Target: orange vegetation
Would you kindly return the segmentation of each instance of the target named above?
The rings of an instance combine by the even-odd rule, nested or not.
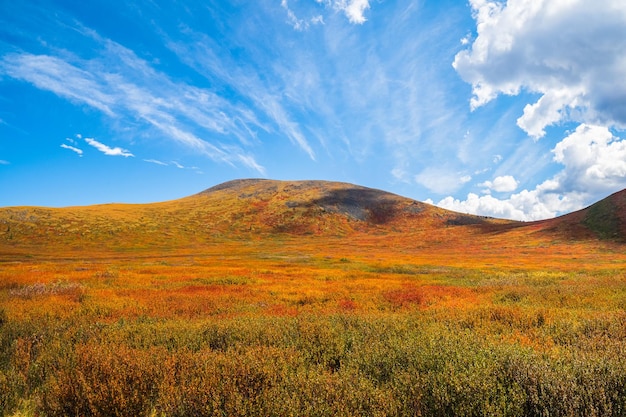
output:
[[[60,209],[16,208],[0,209],[0,415],[31,412],[37,415],[609,415],[626,414],[626,246],[621,242],[623,193],[593,209],[554,220],[527,224],[457,214],[382,192],[339,183],[256,181],[231,182],[179,201],[145,205],[109,205]]]

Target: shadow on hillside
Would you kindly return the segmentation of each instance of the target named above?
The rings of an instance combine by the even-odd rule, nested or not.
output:
[[[346,188],[348,189],[332,190],[328,191],[323,197],[312,200],[301,206],[312,207],[322,207],[326,212],[343,214],[360,221],[366,221],[376,224],[385,224],[392,220],[396,213],[396,202],[389,198],[386,193],[377,190],[356,188]]]

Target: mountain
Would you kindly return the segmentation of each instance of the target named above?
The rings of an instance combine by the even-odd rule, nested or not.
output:
[[[13,207],[0,209],[0,251],[9,252],[15,249],[57,251],[100,250],[104,251],[170,249],[193,251],[216,242],[298,238],[350,239],[361,242],[381,236],[399,246],[439,248],[447,251],[461,250],[469,245],[497,246],[526,245],[529,239],[552,242],[558,239],[606,239],[625,240],[625,223],[626,191],[613,195],[584,210],[558,218],[539,222],[525,223],[457,213],[383,191],[345,183],[322,181],[281,181],[258,179],[246,179],[223,183],[192,196],[172,201],[148,204],[112,204],[65,208]]]
[[[380,190],[345,183],[322,181],[279,181],[254,179],[232,181],[216,186],[190,198],[195,199],[204,199],[205,207],[219,205],[223,209],[229,204],[227,212],[231,214],[230,227],[254,227],[264,231],[302,234],[329,233],[345,233],[367,230],[404,227],[408,229],[415,227],[502,223],[502,221],[453,212]]]

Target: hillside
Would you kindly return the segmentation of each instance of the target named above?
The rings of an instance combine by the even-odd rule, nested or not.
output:
[[[283,181],[248,179],[227,182],[182,199],[152,204],[113,204],[63,208],[17,207],[0,209],[0,253],[70,254],[88,250],[92,254],[177,251],[187,253],[199,253],[212,248],[218,252],[225,242],[262,242],[267,245],[291,240],[293,245],[333,245],[373,248],[395,254],[399,251],[426,256],[452,257],[460,262],[467,257],[479,258],[486,262],[491,256],[503,261],[513,253],[525,252],[528,256],[546,256],[546,251],[564,255],[578,244],[580,251],[597,250],[590,247],[624,240],[625,232],[624,208],[625,192],[618,193],[582,211],[546,221],[526,223],[456,213],[383,191],[345,183],[321,181]]]
[[[0,209],[0,241],[6,244],[19,245],[41,244],[70,245],[97,243],[135,247],[165,243],[180,245],[202,242],[212,238],[236,238],[251,235],[270,234],[343,236],[358,232],[381,233],[395,231],[414,232],[420,230],[431,231],[449,226],[511,223],[452,212],[382,191],[344,183],[312,181],[236,180],[216,186],[198,194],[178,200],[144,205],[116,204],[61,208],[17,207]]]
[[[455,225],[499,224],[503,221],[456,213],[380,190],[345,183],[321,181],[279,181],[250,179],[231,181],[209,189],[191,198],[205,198],[206,207],[228,204],[227,212],[231,213],[230,227],[237,225],[248,227],[256,227],[264,231],[302,234],[313,233],[347,233],[355,231],[405,229],[429,227],[441,227]]]
[[[529,229],[538,227],[546,233],[566,236],[573,240],[588,239],[599,239],[607,241],[626,242],[626,190],[621,190],[581,210],[552,219],[526,224]]]

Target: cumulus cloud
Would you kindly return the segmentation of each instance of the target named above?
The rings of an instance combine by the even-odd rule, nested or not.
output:
[[[472,109],[482,106],[501,94],[516,95],[523,91],[538,94],[537,101],[527,105],[517,122],[519,127],[536,139],[544,136],[546,127],[562,121],[571,121],[620,127],[626,126],[626,63],[621,52],[626,50],[626,1],[598,0],[592,2],[584,0],[559,1],[545,0],[510,0],[506,2],[485,0],[469,0],[477,28],[477,35],[470,48],[456,54],[453,66],[465,81],[472,84],[473,96],[470,103]]]
[[[554,217],[559,213],[572,211],[580,208],[584,200],[582,195],[578,193],[570,193],[563,197],[554,189],[559,185],[553,181],[549,180],[541,184],[531,191],[525,190],[513,195],[507,199],[498,199],[490,195],[479,196],[470,192],[465,200],[454,199],[453,197],[447,197],[436,203],[440,207],[460,212],[494,217],[528,221]]]
[[[566,167],[557,177],[564,189],[576,189],[590,193],[604,193],[626,187],[626,141],[614,136],[606,127],[583,124],[553,148],[554,160]]]
[[[492,190],[498,192],[511,192],[518,188],[518,182],[514,177],[509,175],[496,177],[493,181],[486,181],[478,185],[482,187],[486,187],[489,191]]]
[[[582,124],[554,147],[552,151],[554,160],[563,166],[562,170],[552,177],[530,190],[523,190],[505,199],[497,199],[490,195],[481,196],[471,193],[463,200],[447,197],[438,202],[438,206],[452,210],[474,214],[523,220],[538,220],[552,217],[579,209],[606,196],[617,189],[626,188],[626,140],[613,135],[607,127]],[[498,191],[496,187],[503,191],[511,191],[517,187],[517,182],[512,176],[504,176],[479,184]]]
[[[60,147],[70,150],[76,153],[81,157],[82,157],[83,153],[84,152],[80,149],[76,147],[69,145],[65,144],[61,144]]]
[[[92,138],[84,138],[87,143],[106,155],[113,156],[134,157],[134,155],[127,150],[123,149],[119,147],[112,148]]]
[[[535,140],[545,136],[547,127],[564,122],[572,122],[578,126],[552,149],[553,161],[562,166],[560,171],[531,190],[525,189],[505,199],[498,199],[490,195],[469,194],[465,200],[448,197],[437,203],[443,207],[471,213],[527,220],[543,219],[578,209],[626,186],[626,141],[614,135],[612,130],[626,128],[626,63],[621,52],[626,50],[626,3],[612,0],[585,1],[519,0],[498,1],[490,0],[469,0],[476,23],[476,34],[470,46],[456,55],[453,65],[460,76],[473,87],[470,108],[475,109],[502,95],[518,95],[525,92],[532,97],[517,120],[517,125]],[[502,176],[478,185],[486,187],[486,191],[513,192],[519,185],[514,177]],[[494,163],[499,163],[502,158],[494,158]]]

